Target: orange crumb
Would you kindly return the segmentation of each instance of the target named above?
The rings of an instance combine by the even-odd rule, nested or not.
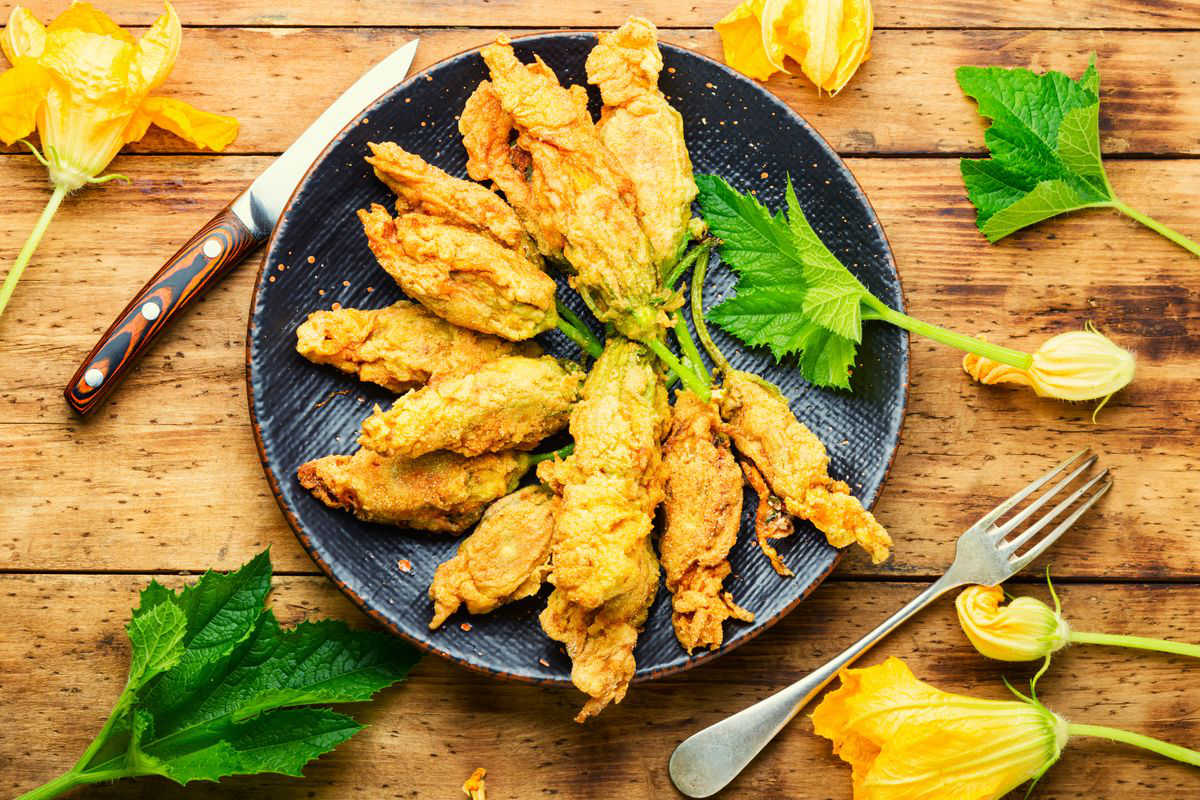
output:
[[[763,171],[760,176],[761,179],[767,179],[769,176],[767,172]]]
[[[549,667],[550,666],[548,661],[547,660],[543,658],[539,658],[538,663],[545,667]]]
[[[342,284],[344,288],[345,287],[349,287],[351,283],[347,280],[343,280]]]
[[[374,287],[370,286],[367,287],[367,292],[370,293],[374,291]]]
[[[280,271],[284,271],[286,268],[285,264],[281,263],[277,264],[277,269]]]
[[[342,305],[338,302],[334,302],[331,307],[334,311],[338,310],[342,308]]]
[[[274,283],[276,280],[275,276],[270,276],[269,278],[269,282]]]
[[[314,257],[310,255],[310,256],[307,257],[307,263],[311,264],[315,263],[315,257]]]
[[[398,567],[401,572],[407,573],[411,572],[412,568],[412,563],[407,559],[402,559],[398,561]]]
[[[320,296],[324,296],[326,292],[325,291],[324,289],[319,289],[318,292]]]
[[[460,629],[465,632],[469,632],[472,628],[469,622],[464,622],[460,624]]]

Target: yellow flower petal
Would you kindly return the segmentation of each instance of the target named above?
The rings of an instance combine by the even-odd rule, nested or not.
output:
[[[1019,701],[984,700],[944,692],[915,678],[904,662],[891,657],[881,665],[841,671],[842,686],[826,696],[811,715],[817,734],[832,740],[835,753],[852,765],[854,800],[925,800],[950,797],[960,800],[997,800],[1015,787],[1041,774],[1057,759],[1067,739],[1066,721],[1041,706]]]
[[[714,26],[722,40],[725,61],[730,67],[758,80],[766,80],[778,70],[767,59],[764,52],[759,18],[766,0],[745,0]]]
[[[236,138],[239,126],[235,118],[202,111],[174,98],[162,97],[150,97],[145,100],[140,109],[155,124],[198,146],[217,151],[222,150]]]
[[[132,44],[102,34],[78,29],[55,30],[51,26],[48,30],[45,49],[39,62],[54,74],[64,91],[72,95],[71,105],[83,102],[104,104],[112,114],[130,113],[137,104],[128,102],[129,71],[132,66],[135,50]]]
[[[976,649],[985,657],[1006,661],[1027,661],[1041,658],[1066,646],[1069,640],[1069,627],[1060,613],[1033,597],[1020,597],[1003,607],[1004,591],[997,586],[969,586],[956,598],[956,609],[961,627]]]
[[[174,9],[169,2],[165,4],[165,11],[139,41],[135,58],[136,68],[141,78],[141,91],[148,93],[159,87],[165,80],[173,67],[178,56],[182,35],[181,23]]]
[[[47,30],[51,32],[74,30],[111,37],[128,44],[134,44],[133,36],[116,24],[108,15],[85,2],[75,2],[51,22]]]
[[[869,54],[869,45],[874,23],[870,0],[767,0],[760,15],[763,58],[776,68],[785,70],[785,56],[798,63],[803,73],[820,89],[833,94],[842,88]]]
[[[49,88],[50,80],[45,71],[32,59],[22,57],[17,59],[14,67],[0,74],[0,141],[10,144],[29,135],[35,128],[36,114]]]
[[[123,143],[128,143],[137,141],[144,137],[152,123],[151,118],[139,108],[129,120],[122,135]]]
[[[45,40],[45,29],[32,13],[20,6],[15,6],[12,10],[7,24],[0,38],[0,48],[11,64],[15,65],[19,57],[38,58],[43,51]]]

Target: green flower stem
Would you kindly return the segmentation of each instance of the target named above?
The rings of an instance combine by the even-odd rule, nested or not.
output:
[[[701,342],[712,359],[717,369],[727,373],[732,370],[731,365],[716,345],[709,333],[704,315],[703,302],[703,290],[709,259],[707,255],[704,259],[697,261],[690,292],[690,306],[694,323]]]
[[[674,334],[679,343],[682,352],[689,364],[695,366],[697,374],[707,386],[711,386],[711,378],[705,366],[701,355],[695,342],[692,337],[681,309],[676,314],[676,319],[674,327]]]
[[[947,329],[921,321],[902,313],[893,310],[873,295],[868,294],[863,297],[862,302],[866,307],[863,314],[863,320],[880,320],[888,322],[909,331],[961,350],[1024,370],[1030,369],[1033,357],[1027,353],[990,343],[978,338],[963,335]]]
[[[19,253],[0,290],[0,315],[2,315],[25,268],[31,259],[39,244],[51,220],[59,208],[68,191],[62,187],[56,187],[41,214],[28,238]]]
[[[1098,633],[1071,631],[1069,635],[1069,642],[1076,643],[1126,647],[1177,654],[1196,658],[1200,658],[1200,645],[1144,637]]]
[[[706,251],[711,249],[711,245],[705,239],[690,249],[685,255],[681,257],[671,269],[664,281],[666,288],[673,290],[687,270],[696,262],[702,249]]]
[[[1110,206],[1163,236],[1178,245],[1186,249],[1194,255],[1200,257],[1200,244],[1169,227],[1127,205],[1115,196]]]
[[[557,450],[538,454],[530,454],[528,463],[531,467],[544,461],[552,460],[556,458],[565,458],[573,453],[574,449],[574,443],[572,442]]]
[[[649,349],[680,379],[685,386],[706,402],[710,401],[711,395],[709,388],[693,370],[682,364],[679,360],[661,340],[655,339],[649,339],[641,342]]]
[[[594,338],[573,325],[560,314],[556,324],[557,329],[564,334],[587,354],[594,358],[599,357],[603,348]]]
[[[134,773],[121,769],[90,772],[83,772],[72,770],[20,796],[15,800],[47,800],[64,794],[82,785],[106,782],[134,776]]]
[[[1172,744],[1150,737],[1120,729],[1101,726],[1073,723],[1068,723],[1068,733],[1072,735],[1087,736],[1107,739],[1124,743],[1148,750],[1178,761],[1195,766],[1200,766],[1200,752]]]

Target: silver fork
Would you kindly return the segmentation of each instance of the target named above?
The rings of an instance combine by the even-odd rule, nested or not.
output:
[[[1048,549],[1112,486],[1107,468],[1085,482],[1018,534],[1018,528],[1051,500],[1062,495],[1075,480],[1097,462],[1096,455],[1079,462],[1089,451],[1080,451],[1000,504],[959,537],[955,561],[941,578],[887,620],[829,662],[787,688],[691,736],[677,747],[669,760],[669,773],[676,787],[687,797],[706,798],[718,792],[737,776],[775,736],[839,672],[917,612],[948,591],[969,584],[997,585],[1015,574]],[[1067,476],[1002,525],[996,521],[1028,497],[1072,466]],[[1051,531],[1019,556],[1015,552],[1091,491],[1091,495]]]

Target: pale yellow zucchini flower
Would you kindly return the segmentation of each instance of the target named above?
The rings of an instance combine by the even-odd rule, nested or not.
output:
[[[1066,646],[1070,639],[1070,628],[1059,611],[1032,597],[1019,597],[1003,607],[1004,594],[1000,586],[969,586],[956,598],[956,608],[960,625],[970,641],[981,654],[989,658],[1005,661],[1028,661],[1042,658]]]
[[[995,800],[1028,780],[1036,779],[1057,761],[1068,739],[1068,723],[1037,702],[984,700],[948,693],[916,679],[905,663],[893,657],[883,663],[869,668],[842,670],[841,687],[826,696],[811,715],[817,734],[832,740],[835,753],[852,766],[853,800],[931,800],[950,797],[956,800]]]
[[[1131,383],[1135,372],[1135,358],[1132,353],[1120,347],[1089,324],[1084,330],[1065,333],[1051,338],[1032,354],[1022,354],[1024,366],[1014,366],[973,353],[964,356],[963,367],[967,374],[983,384],[1012,383],[1031,387],[1039,396],[1071,401],[1103,400],[1101,408],[1110,396]]]
[[[778,71],[791,72],[786,65],[787,57],[794,61],[819,90],[833,95],[840,91],[870,54],[870,42],[874,27],[873,9],[869,0],[745,0],[714,26],[722,38],[726,64],[751,77],[764,81]]]
[[[152,122],[198,146],[220,151],[235,138],[239,126],[234,118],[205,112],[173,98],[150,96],[166,79],[178,56],[182,33],[180,20],[168,2],[164,12],[139,40],[88,3],[74,3],[44,28],[29,10],[15,5],[0,38],[0,48],[13,67],[0,74],[0,140],[9,145],[38,131],[41,142],[40,160],[47,166],[54,193],[0,292],[0,313],[64,195],[83,186],[116,177],[100,175],[124,144],[141,139]]]

